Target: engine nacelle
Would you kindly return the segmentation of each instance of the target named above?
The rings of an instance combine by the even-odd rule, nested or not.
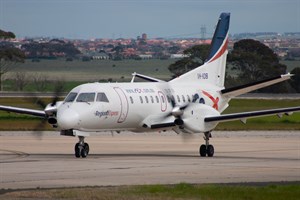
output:
[[[216,122],[204,122],[204,118],[206,117],[213,116],[219,116],[220,114],[218,111],[211,107],[207,105],[203,104],[191,104],[184,110],[184,114],[182,115],[182,119],[184,123],[183,126],[186,131],[193,133],[206,132],[210,131],[216,127],[218,123]]]

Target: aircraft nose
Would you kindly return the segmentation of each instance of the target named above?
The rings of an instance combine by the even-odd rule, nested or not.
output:
[[[59,111],[57,114],[57,122],[60,129],[66,130],[68,129],[72,129],[76,128],[79,124],[79,116],[77,112],[71,109],[67,109],[65,110]]]

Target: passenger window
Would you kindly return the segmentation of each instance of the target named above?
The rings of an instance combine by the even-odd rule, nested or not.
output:
[[[188,94],[187,96],[188,102],[191,102],[190,96]]]
[[[132,105],[134,102],[132,97],[130,95],[130,100]]]
[[[185,102],[185,98],[183,94],[182,97],[183,102]]]
[[[146,103],[149,103],[148,97],[146,95],[145,98]]]
[[[77,93],[72,92],[70,93],[69,94],[64,101],[65,102],[73,102],[75,99],[77,95]]]
[[[158,96],[154,96],[156,97],[156,102],[159,103],[159,99]]]
[[[152,95],[151,97],[150,95],[151,103],[154,103],[154,99]]]
[[[171,98],[173,102],[175,102],[175,98],[174,95],[171,95]]]
[[[139,96],[141,104],[142,102],[143,104],[143,100],[141,96]]]
[[[169,104],[171,101],[170,96],[167,96],[167,100]]]
[[[180,102],[180,98],[178,94],[177,97],[177,101]]]
[[[109,102],[109,101],[105,93],[98,93],[97,96],[96,101],[99,102]]]
[[[94,102],[95,98],[95,93],[83,93],[79,94],[78,98],[77,98],[76,102]]]
[[[199,96],[200,95],[197,94],[193,95],[193,99],[192,102],[196,102],[197,100],[198,98],[199,100]]]

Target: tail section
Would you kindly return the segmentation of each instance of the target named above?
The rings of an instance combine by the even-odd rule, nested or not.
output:
[[[227,54],[228,38],[228,34],[230,18],[230,13],[222,13],[219,18],[215,32],[213,38],[209,55],[206,61],[203,65],[198,67],[195,69],[184,74],[177,78],[172,80],[171,82],[192,82],[207,83],[215,85],[222,88],[224,87],[225,76],[226,62]]]

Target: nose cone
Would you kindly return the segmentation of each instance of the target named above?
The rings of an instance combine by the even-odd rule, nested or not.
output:
[[[59,110],[57,114],[57,121],[59,128],[65,130],[69,129],[73,129],[79,126],[79,116],[77,112],[71,109],[62,109],[64,110]]]

